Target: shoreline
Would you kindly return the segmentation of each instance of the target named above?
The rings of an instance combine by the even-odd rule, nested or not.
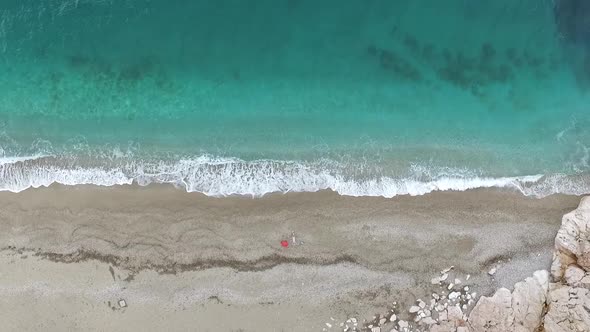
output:
[[[276,194],[254,199],[243,197],[214,198],[181,191],[165,184],[145,187],[54,186],[15,193],[0,192],[0,264],[7,273],[0,274],[1,310],[16,318],[26,314],[26,309],[11,304],[10,298],[42,313],[38,324],[48,324],[60,303],[81,301],[89,306],[82,314],[63,309],[63,324],[75,322],[92,331],[97,320],[108,320],[113,324],[128,324],[131,318],[145,320],[145,329],[162,327],[162,321],[175,322],[167,329],[182,330],[177,320],[196,323],[197,317],[204,330],[302,331],[321,330],[332,317],[340,322],[344,316],[353,314],[370,320],[373,313],[385,311],[394,300],[402,307],[429,293],[431,277],[452,264],[458,274],[471,274],[470,284],[480,295],[490,294],[499,287],[510,287],[536,270],[549,268],[554,240],[564,214],[576,208],[580,197],[556,195],[540,199],[526,197],[507,190],[474,190],[463,192],[440,192],[419,196],[400,196],[393,198],[341,196],[332,192]],[[14,319],[7,325],[24,330],[34,330],[30,324]],[[111,309],[118,297],[124,297],[129,307]],[[492,267],[499,267],[492,279],[486,272]],[[281,248],[281,240],[289,241],[289,248]],[[236,320],[223,320],[233,314]]]

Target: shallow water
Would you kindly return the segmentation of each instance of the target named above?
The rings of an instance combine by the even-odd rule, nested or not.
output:
[[[57,182],[68,184],[92,183],[106,185],[129,183],[171,182],[188,190],[220,195],[332,189],[347,195],[374,195],[421,194],[435,190],[464,189],[486,186],[509,186],[538,197],[557,192],[581,194],[590,192],[590,53],[583,19],[570,8],[576,0],[562,0],[557,11],[552,1],[496,1],[486,4],[473,1],[349,1],[273,0],[167,1],[51,0],[2,1],[0,5],[0,168],[0,189],[16,191]]]

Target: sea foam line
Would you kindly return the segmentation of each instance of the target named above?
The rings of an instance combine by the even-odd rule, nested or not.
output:
[[[169,183],[182,188],[189,192],[198,192],[211,196],[220,197],[234,195],[242,195],[258,197],[271,193],[304,192],[314,192],[322,190],[332,190],[342,195],[353,196],[379,196],[388,198],[400,195],[422,195],[436,191],[462,191],[479,188],[507,188],[516,190],[528,196],[542,197],[556,193],[579,194],[590,192],[590,187],[586,178],[581,180],[558,174],[549,176],[535,175],[516,177],[482,177],[469,172],[457,170],[453,172],[446,168],[442,172],[431,168],[427,177],[421,169],[420,175],[397,178],[386,176],[365,177],[362,179],[347,175],[344,166],[332,161],[307,162],[264,160],[246,161],[235,158],[219,158],[207,156],[202,156],[197,158],[172,161],[147,162],[131,161],[114,166],[90,167],[75,166],[76,163],[63,163],[70,166],[63,166],[58,158],[51,157],[9,158],[0,163],[0,190],[4,191],[19,192],[30,188],[46,187],[52,184],[72,185],[89,184],[103,186],[128,185],[134,183],[145,186],[154,183]]]

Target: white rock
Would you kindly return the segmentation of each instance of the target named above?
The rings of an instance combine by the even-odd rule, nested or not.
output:
[[[420,309],[420,307],[416,306],[411,306],[409,310],[410,313],[415,313],[419,311]]]
[[[495,268],[490,269],[488,272],[489,275],[492,276],[497,272],[497,268],[493,267]]]
[[[418,306],[423,309],[426,307],[426,303],[421,300],[418,300]]]
[[[433,293],[432,296],[435,300],[439,300],[440,298],[440,297],[437,293]]]
[[[450,266],[450,267],[445,269],[440,272],[442,274],[446,274],[452,270],[453,268],[454,270],[454,266]]]
[[[546,287],[546,282],[548,279],[548,271],[536,271],[534,276],[516,284],[512,293],[507,288],[501,288],[491,297],[481,297],[471,312],[468,321],[472,332],[495,331],[510,331],[521,332],[534,331],[541,325],[543,312],[547,298]],[[490,325],[495,328],[489,329]]]
[[[433,310],[436,304],[436,301],[433,299],[431,299],[430,302],[430,307],[429,305],[430,310]]]
[[[467,280],[469,280],[471,276],[469,275],[471,274],[467,274],[466,279]]]
[[[460,292],[452,292],[448,295],[448,299],[450,300],[454,300],[458,298],[461,294]]]
[[[553,284],[552,288],[549,294],[549,306],[548,311],[544,319],[544,324],[545,332],[584,331],[590,331],[590,313],[587,311],[590,306],[590,290],[583,288],[575,288],[565,285],[557,285]]]
[[[464,289],[464,291],[467,291],[465,292],[469,291],[469,287],[467,286],[465,286]]]
[[[333,326],[329,323],[325,323],[325,325],[329,328],[331,328]]]
[[[451,290],[454,286],[454,284],[452,283],[450,283],[447,288],[449,290]]]
[[[398,317],[394,314],[392,314],[389,320],[392,322],[394,322],[397,318]]]
[[[381,318],[379,322],[379,325],[382,325],[386,323],[387,319],[383,318]]]
[[[454,282],[456,285],[461,284],[461,280],[460,280],[456,278],[454,281]]]
[[[401,328],[406,328],[410,325],[409,324],[408,322],[404,320],[400,320],[398,323],[398,326]]]
[[[429,325],[433,325],[437,323],[438,322],[431,317],[427,317],[422,320],[423,325],[424,324]]]
[[[371,332],[381,332],[381,328],[379,327],[373,327],[372,329],[371,327]]]
[[[444,281],[448,278],[448,274],[446,273],[444,273],[444,275],[443,273],[439,279],[440,281]]]
[[[436,305],[435,310],[439,312],[444,310],[445,308],[445,306],[439,303],[439,304]]]
[[[124,299],[120,299],[118,302],[119,306],[122,308],[127,307],[127,304],[125,300]]]
[[[588,231],[590,230],[590,196],[583,197],[577,209],[563,216],[561,226],[555,239],[555,249],[554,256],[551,268],[551,274],[556,281],[561,281],[568,266],[575,263],[581,268],[586,271],[590,271],[590,235]]]
[[[570,264],[566,269],[564,274],[564,278],[567,284],[571,286],[578,286],[581,281],[584,277],[585,275],[585,271],[581,268],[575,264]]]

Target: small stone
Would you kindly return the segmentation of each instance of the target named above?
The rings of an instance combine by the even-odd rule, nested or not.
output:
[[[456,278],[454,281],[454,282],[456,285],[461,284],[461,280],[460,280]]]
[[[436,305],[435,310],[439,312],[443,311],[445,309],[444,305],[443,305],[439,303],[439,304]]]
[[[425,308],[424,313],[426,316],[431,316],[431,311],[427,309],[426,310]]]
[[[425,312],[420,312],[419,315],[420,317],[425,318],[427,316]]]
[[[392,322],[394,322],[397,318],[398,317],[394,314],[392,314],[389,320]]]
[[[439,277],[435,277],[431,279],[431,284],[435,285],[440,283],[440,281],[441,281]]]
[[[448,274],[447,273],[443,273],[439,279],[441,281],[443,281],[447,279],[448,278]]]
[[[409,326],[408,322],[404,320],[400,320],[398,323],[398,326],[401,328],[407,328]]]
[[[371,332],[381,332],[381,328],[379,327],[373,327],[372,329],[371,327]]]
[[[440,296],[438,294],[434,293],[433,292],[432,296],[435,300],[439,300],[440,298]]]
[[[350,321],[353,323],[357,323],[357,319],[353,317],[354,318],[350,318]]]
[[[471,295],[471,296],[474,300],[476,297],[477,292],[476,294],[476,292],[472,292]]]
[[[449,290],[451,290],[454,286],[454,284],[452,283],[450,283],[447,288]]]
[[[464,310],[467,309],[467,305],[463,304],[465,305],[462,305],[462,309]]]
[[[325,323],[325,324],[328,328],[332,328],[332,325],[329,323]]]
[[[469,287],[467,286],[465,286],[464,289],[464,291],[469,291]]]
[[[436,304],[436,301],[433,299],[431,299],[430,302],[430,307],[429,305],[430,310],[432,310]]]
[[[421,300],[418,300],[418,304],[420,308],[424,309],[426,305],[426,303]]]
[[[448,299],[451,300],[455,300],[460,296],[460,292],[452,292],[448,295]]]
[[[381,318],[379,322],[379,325],[382,325],[386,323],[387,319],[383,318]]]
[[[495,268],[490,269],[488,272],[489,275],[492,276],[497,272],[497,268],[493,267]]]
[[[469,280],[471,276],[469,275],[471,274],[467,274],[466,279],[467,280]]]
[[[126,301],[124,299],[120,299],[118,302],[119,306],[122,308],[127,307]]]
[[[426,317],[426,318],[422,320],[422,324],[423,323],[427,325],[433,325],[437,323],[438,322],[431,317]]]
[[[454,267],[455,266],[450,266],[450,267],[445,269],[441,271],[441,274],[445,274],[451,271]]]
[[[416,306],[411,306],[409,310],[410,313],[415,313],[419,311],[420,309],[420,307]]]

